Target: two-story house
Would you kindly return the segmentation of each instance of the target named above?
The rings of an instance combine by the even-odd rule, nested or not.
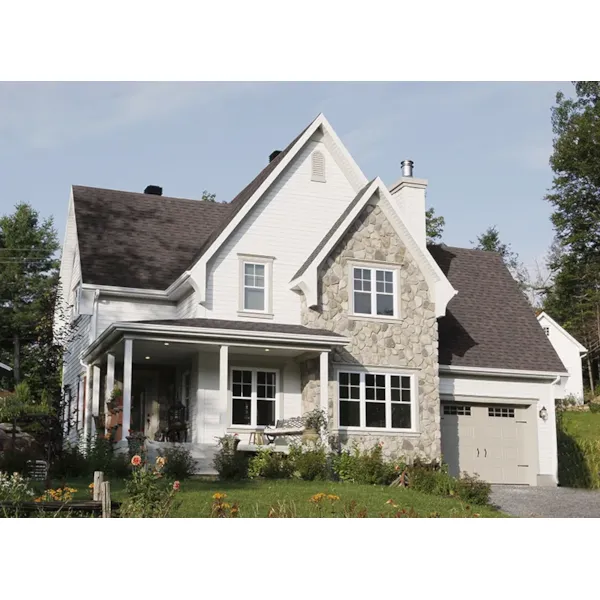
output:
[[[427,248],[425,221],[425,180],[414,178],[412,162],[404,161],[398,182],[388,188],[378,177],[369,182],[323,115],[319,115],[282,151],[272,152],[264,169],[228,204],[166,197],[156,185],[140,193],[72,186],[61,269],[65,309],[70,309],[71,340],[64,361],[64,381],[75,422],[71,436],[91,434],[115,384],[122,389],[122,423],[118,433],[142,430],[154,444],[160,444],[171,407],[184,405],[188,443],[207,473],[218,436],[235,431],[247,445],[253,434],[283,418],[298,417],[317,406],[328,414],[328,431],[344,448],[356,442],[366,447],[381,442],[387,455],[446,460],[452,472],[467,471],[497,483],[556,484],[557,468],[554,389],[567,372],[500,258],[497,254],[440,245]]]

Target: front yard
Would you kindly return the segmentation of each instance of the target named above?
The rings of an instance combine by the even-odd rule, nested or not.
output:
[[[213,495],[219,493],[227,495],[222,501],[230,505],[239,504],[239,517],[266,517],[270,515],[304,517],[331,516],[333,509],[335,516],[358,516],[363,507],[369,517],[390,516],[394,513],[412,509],[422,517],[436,516],[445,517],[466,517],[476,514],[482,517],[502,517],[507,516],[490,507],[469,506],[459,500],[431,495],[403,488],[317,481],[299,481],[281,480],[228,482],[208,481],[194,478],[182,481],[179,494],[180,506],[172,517],[207,517],[211,515],[211,508],[214,502]],[[66,484],[78,490],[75,499],[89,499],[88,480],[72,480]],[[111,484],[113,499],[118,501],[124,499],[124,482],[112,480]],[[320,500],[313,497],[321,492],[326,496]],[[351,515],[350,504],[354,500],[356,504]],[[340,499],[327,498],[327,494]]]

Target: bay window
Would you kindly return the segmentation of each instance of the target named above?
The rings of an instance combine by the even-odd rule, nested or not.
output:
[[[360,372],[338,372],[339,426],[343,428],[355,428],[399,430],[407,430],[414,429],[414,402],[416,397],[415,382],[415,376],[404,374]]]
[[[277,371],[262,369],[240,369],[232,369],[231,377],[232,407],[232,426],[250,426],[257,427],[275,425],[277,404]]]

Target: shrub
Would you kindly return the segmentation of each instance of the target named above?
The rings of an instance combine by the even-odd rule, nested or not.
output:
[[[474,476],[464,473],[463,473],[461,477],[455,481],[455,494],[463,501],[472,504],[485,505],[489,503],[491,488],[490,484],[481,480]]]
[[[248,459],[245,453],[237,452],[237,445],[239,441],[235,435],[227,435],[217,439],[219,448],[214,457],[213,461],[213,465],[221,480],[236,480],[245,479],[248,475]]]
[[[189,478],[194,473],[195,467],[195,461],[192,457],[191,453],[184,447],[175,446],[166,450],[162,455],[165,459],[164,474],[175,479],[182,480]]]
[[[365,484],[374,484],[385,485],[391,483],[400,467],[394,461],[386,461],[383,456],[382,444],[378,444],[369,450],[362,451],[356,443],[351,450],[344,450],[334,457],[333,462],[333,466],[334,472],[341,481],[348,481]]]
[[[428,463],[417,459],[412,465],[408,467],[408,475],[409,487],[413,489],[424,493],[442,496],[447,496],[454,495],[456,488],[456,479],[452,477],[448,474],[446,466],[434,461]]]
[[[284,479],[289,478],[293,475],[294,468],[293,464],[288,455],[280,452],[276,452],[269,448],[264,448],[257,451],[256,455],[249,460],[248,471],[249,477],[254,478],[277,479]]]
[[[18,502],[31,501],[36,493],[29,487],[29,481],[16,472],[9,476],[8,473],[0,472],[0,501],[9,502]]]
[[[600,403],[592,402],[589,405],[590,412],[595,413],[600,413]]]
[[[327,456],[325,448],[319,444],[311,448],[296,444],[290,447],[289,459],[293,467],[293,475],[303,480],[311,481],[316,480],[324,480],[328,478],[328,471]]]
[[[60,479],[75,478],[89,476],[90,472],[86,458],[82,452],[75,446],[69,446],[64,448],[59,456],[54,459],[50,466],[50,473],[52,477]]]
[[[29,449],[15,450],[10,449],[0,453],[0,470],[9,473],[17,473],[24,477],[28,476],[28,461],[33,461],[40,458],[39,454],[34,451]]]
[[[133,468],[131,476],[125,483],[127,497],[121,506],[120,516],[126,518],[167,518],[175,507],[175,499],[180,487],[179,481],[172,482],[163,478],[164,457],[157,457],[155,465],[150,466],[144,463],[139,455],[134,455],[131,460]]]

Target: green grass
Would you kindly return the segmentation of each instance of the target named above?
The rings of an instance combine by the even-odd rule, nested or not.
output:
[[[578,440],[600,440],[600,413],[566,411],[563,414],[564,430],[573,437]]]
[[[357,502],[357,509],[365,507],[370,517],[378,517],[382,514],[388,515],[391,509],[385,502],[390,498],[401,508],[408,510],[412,508],[421,516],[428,516],[432,513],[437,513],[442,517],[463,517],[475,512],[482,517],[504,517],[505,515],[488,506],[472,506],[467,509],[465,504],[458,500],[425,494],[407,489],[332,482],[310,482],[291,480],[228,482],[208,481],[194,478],[181,482],[180,498],[181,505],[173,517],[206,517],[210,515],[213,494],[219,492],[227,494],[226,502],[239,503],[240,517],[267,517],[271,507],[285,504],[286,508],[298,517],[318,516],[313,504],[309,502],[310,497],[319,492],[337,495],[341,499],[336,504],[340,507],[353,500]],[[89,497],[88,487],[90,480],[72,480],[66,484],[77,489],[76,499]],[[123,481],[110,481],[113,500],[123,500],[125,495]]]

